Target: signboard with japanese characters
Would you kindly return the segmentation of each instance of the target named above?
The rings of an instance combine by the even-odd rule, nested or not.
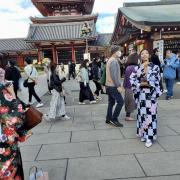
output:
[[[159,50],[159,58],[162,63],[164,59],[164,40],[157,40],[159,41],[154,41],[153,44],[153,49],[156,48]]]

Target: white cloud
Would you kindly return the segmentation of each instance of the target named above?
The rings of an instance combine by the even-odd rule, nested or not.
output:
[[[97,22],[97,28],[98,32],[105,33],[112,33],[114,28],[115,18],[115,16],[107,16],[109,17],[100,18]]]
[[[1,24],[0,33],[0,38],[7,38],[26,37],[27,35],[30,21],[29,18],[31,16],[39,16],[40,14],[36,8],[31,5],[31,0],[6,0],[4,1],[0,1],[0,20]],[[21,5],[24,1],[28,1],[29,7],[25,8],[24,9]]]
[[[117,13],[117,9],[121,6],[122,6],[123,2],[123,0],[103,0],[103,2],[102,4],[102,0],[95,0],[95,2],[93,10],[94,13],[106,13],[113,14]]]

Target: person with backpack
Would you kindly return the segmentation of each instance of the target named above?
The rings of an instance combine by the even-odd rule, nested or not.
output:
[[[166,60],[165,58],[163,65],[162,63],[163,71],[163,76],[165,80],[166,87],[167,89],[166,100],[171,100],[169,99],[173,98],[173,93],[174,81],[176,77],[176,69],[177,69],[179,65],[179,61],[176,55],[172,53],[172,51],[171,50],[167,50],[166,53]]]

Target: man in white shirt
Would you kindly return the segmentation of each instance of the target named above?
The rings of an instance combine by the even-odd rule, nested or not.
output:
[[[38,75],[36,68],[32,65],[32,59],[28,58],[26,58],[25,61],[26,66],[25,66],[24,70],[25,74],[27,77],[28,81],[28,85],[27,88],[28,86],[29,96],[29,104],[32,104],[32,96],[34,96],[34,97],[37,101],[38,103],[36,107],[38,108],[43,106],[43,103],[42,103],[40,98],[39,97],[36,93],[34,87],[37,83],[37,79]]]

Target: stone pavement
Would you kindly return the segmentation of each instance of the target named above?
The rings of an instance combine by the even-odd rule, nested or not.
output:
[[[105,124],[105,117],[107,105],[107,99],[106,95],[102,95],[103,99],[99,104],[93,105],[88,104],[83,106],[77,105],[78,99],[78,84],[72,81],[66,82],[66,88],[71,90],[71,95],[67,97],[67,114],[73,118],[67,121],[61,120],[57,120],[54,122],[43,122],[33,129],[34,134],[28,141],[21,145],[21,149],[24,166],[25,175],[28,180],[28,173],[29,169],[32,165],[36,165],[44,170],[49,172],[49,179],[52,180],[122,180],[180,180],[180,99],[174,99],[170,101],[160,100],[159,102],[158,135],[158,141],[150,148],[146,148],[142,142],[136,137],[136,122],[124,122],[125,111],[123,110],[120,117],[120,121],[124,124],[124,128],[116,128]],[[43,113],[47,113],[50,99],[50,95],[43,96],[44,107],[40,109]],[[176,88],[180,89],[180,86]]]

